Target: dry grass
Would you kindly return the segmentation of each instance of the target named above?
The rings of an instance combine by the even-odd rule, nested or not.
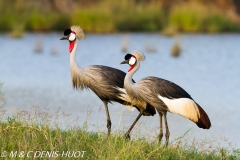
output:
[[[173,57],[177,57],[180,56],[181,50],[181,48],[179,42],[175,42],[172,47],[171,54]]]

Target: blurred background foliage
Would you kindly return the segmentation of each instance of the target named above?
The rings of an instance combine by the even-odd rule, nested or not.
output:
[[[61,31],[73,24],[79,25],[83,28],[85,32],[96,32],[105,33],[116,32],[139,31],[153,31],[161,32],[165,34],[173,34],[177,32],[209,32],[213,33],[218,32],[236,32],[240,31],[240,0],[234,0],[166,0],[120,0],[118,1],[106,0],[27,0],[0,0],[0,32],[11,32],[12,36],[17,36],[26,31]]]

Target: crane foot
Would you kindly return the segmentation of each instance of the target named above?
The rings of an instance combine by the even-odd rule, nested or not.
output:
[[[126,133],[125,136],[126,140],[130,140],[131,137],[130,137],[129,133]]]

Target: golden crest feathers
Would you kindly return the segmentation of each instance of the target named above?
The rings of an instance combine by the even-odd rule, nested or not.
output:
[[[135,50],[132,52],[132,56],[133,54],[137,59],[137,60],[141,61],[145,60],[145,56],[141,51]]]
[[[83,39],[84,37],[84,33],[82,29],[78,26],[77,25],[73,25],[72,27],[71,25],[71,30],[75,32],[78,39]]]

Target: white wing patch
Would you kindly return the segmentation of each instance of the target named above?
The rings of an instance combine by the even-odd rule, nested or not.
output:
[[[135,107],[128,105],[123,105],[131,111],[134,111]]]
[[[117,87],[117,89],[121,92],[123,92],[123,94],[120,94],[119,98],[130,103],[132,102],[130,102],[131,100],[129,96],[128,96],[125,89],[123,88],[121,88]],[[125,108],[126,106],[129,110],[134,111],[135,107],[129,105],[125,105]]]
[[[157,96],[167,105],[167,106],[170,112],[173,113],[178,114],[193,121],[194,122],[198,122],[198,118],[200,117],[200,114],[197,106],[193,100],[186,98],[170,99],[163,97],[160,95]]]

